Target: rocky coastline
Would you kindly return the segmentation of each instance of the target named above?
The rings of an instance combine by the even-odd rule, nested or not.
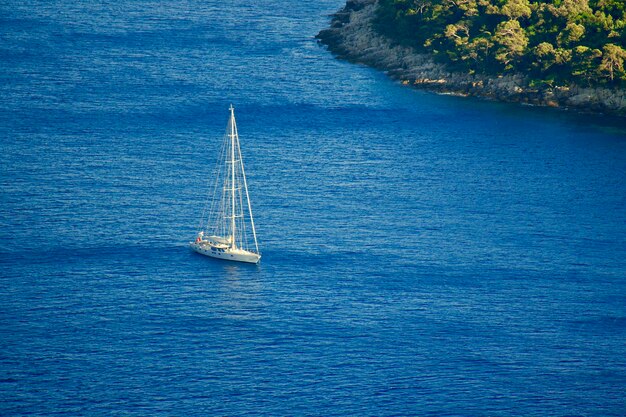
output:
[[[372,26],[378,0],[347,0],[346,5],[332,16],[330,27],[319,32],[317,39],[339,58],[367,65],[386,72],[391,77],[405,84],[436,92],[480,97],[509,102],[514,102],[545,106],[576,109],[580,111],[616,115],[626,118],[626,90],[599,88],[584,88],[573,85],[569,86],[539,89],[531,87],[527,78],[522,74],[514,74],[495,76],[472,74],[450,71],[445,65],[438,63],[428,54],[420,53],[409,47],[398,45],[375,31]]]

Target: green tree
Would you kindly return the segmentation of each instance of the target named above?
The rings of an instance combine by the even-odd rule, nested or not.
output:
[[[557,48],[555,51],[555,62],[560,65],[565,65],[567,64],[571,61],[572,57],[572,51],[568,49],[564,48]]]
[[[469,38],[469,29],[468,25],[464,22],[460,22],[456,24],[451,24],[446,26],[445,33],[446,38],[454,42],[456,46],[459,46],[467,43]]]
[[[555,50],[552,44],[546,42],[542,42],[534,48],[534,54],[536,58],[536,62],[540,69],[540,70],[544,71],[551,67],[556,62],[555,55]]]
[[[586,84],[591,84],[591,81],[595,74],[595,71],[599,66],[602,55],[602,51],[598,49],[593,49],[583,45],[579,45],[573,49],[572,62],[572,75]]]
[[[496,60],[504,64],[506,70],[513,68],[512,63],[514,60],[522,56],[528,44],[528,39],[518,20],[510,20],[501,23],[496,27],[496,31],[493,38],[496,45],[498,45],[495,56]]]
[[[568,22],[566,26],[565,30],[558,35],[558,40],[559,44],[564,45],[569,45],[580,40],[584,36],[585,32],[585,28],[583,25],[572,22]]]
[[[474,61],[475,65],[483,70],[485,70],[492,49],[494,44],[490,39],[490,35],[486,34],[483,36],[477,37],[470,41],[467,45],[467,54],[470,59]]]
[[[506,4],[501,8],[501,14],[508,17],[510,20],[522,18],[531,18],[531,10],[530,5],[528,0],[508,0]]]
[[[433,0],[412,0],[407,11],[407,16],[418,15],[422,16],[428,9],[432,7],[433,3]]]
[[[478,13],[478,4],[477,0],[446,0],[443,2],[451,8],[457,8],[462,11],[465,16],[476,16]]]
[[[569,21],[572,21],[576,19],[580,16],[587,13],[591,13],[592,11],[589,5],[589,0],[563,0],[560,5],[555,11],[555,14],[560,17],[565,18]]]
[[[624,75],[624,61],[626,58],[626,50],[617,45],[611,44],[606,44],[603,49],[602,60],[598,69],[601,74],[607,75],[611,81],[614,81],[615,75],[622,76]]]

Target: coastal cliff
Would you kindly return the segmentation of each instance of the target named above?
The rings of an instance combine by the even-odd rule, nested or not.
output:
[[[391,77],[405,84],[437,92],[481,97],[510,102],[515,102],[554,107],[574,108],[579,110],[626,116],[626,90],[598,87],[581,87],[574,85],[555,87],[531,87],[529,78],[523,74],[487,75],[483,74],[453,71],[443,64],[436,62],[430,54],[419,52],[411,47],[400,45],[377,32],[372,24],[376,16],[377,0],[348,0],[345,7],[332,16],[330,28],[320,31],[317,37],[322,44],[327,45],[329,50],[340,58],[364,64],[384,71]]]

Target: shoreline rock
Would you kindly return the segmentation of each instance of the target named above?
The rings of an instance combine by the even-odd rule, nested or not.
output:
[[[409,47],[398,45],[375,31],[372,26],[378,0],[347,0],[346,5],[332,16],[330,27],[319,32],[316,38],[339,58],[357,63],[361,63],[386,72],[392,78],[398,80],[403,84],[441,93],[480,97],[501,101],[522,103],[543,106],[575,109],[580,111],[609,114],[626,117],[626,90],[599,88],[583,88],[575,85],[549,88],[534,88],[529,85],[529,80],[522,74],[512,74],[492,76],[451,71],[445,65],[435,62],[431,55],[418,52]]]

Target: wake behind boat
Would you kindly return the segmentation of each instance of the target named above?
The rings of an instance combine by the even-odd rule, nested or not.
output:
[[[259,263],[261,256],[259,250],[239,140],[234,113],[234,108],[231,104],[227,130],[215,170],[212,192],[204,208],[198,233],[195,241],[190,242],[191,249],[201,254],[220,259],[251,263]],[[205,217],[210,202],[209,214]]]

